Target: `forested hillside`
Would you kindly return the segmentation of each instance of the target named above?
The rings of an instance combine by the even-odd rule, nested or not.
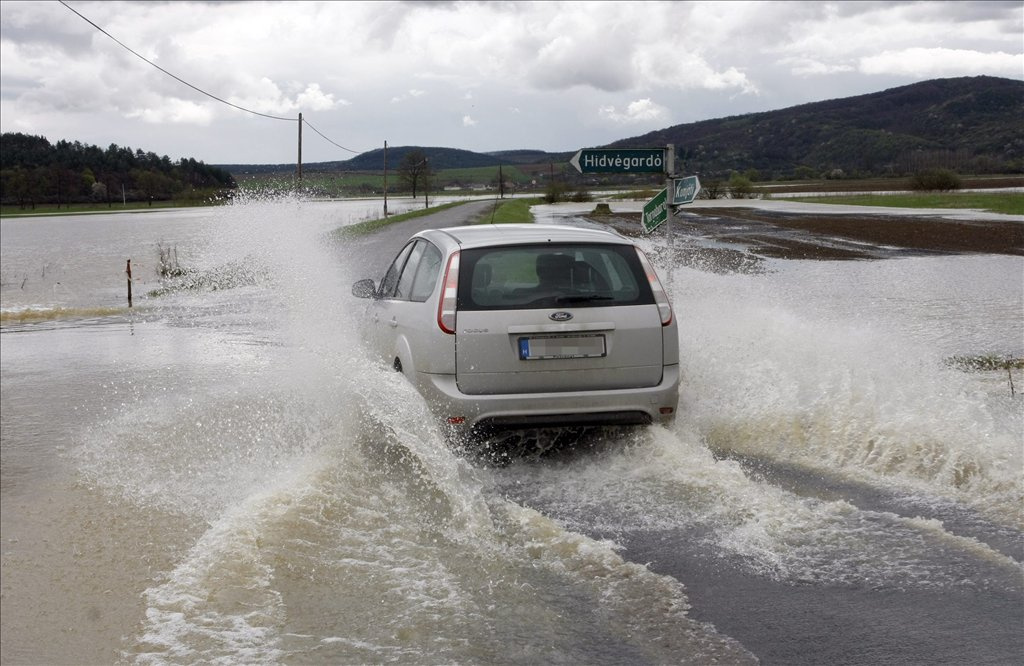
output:
[[[733,172],[755,173],[759,179],[848,178],[907,175],[939,167],[964,174],[1024,173],[1024,81],[982,76],[932,80],[865,95],[819,102],[778,110],[683,124],[607,144],[618,148],[648,148],[675,144],[678,171],[725,179]],[[556,172],[572,177],[575,173],[567,163],[573,153],[550,153],[540,150],[509,150],[483,154],[448,148],[401,146],[388,148],[389,169],[400,163],[404,153],[416,149],[426,154],[433,170],[516,165],[545,177]],[[348,160],[303,165],[308,172],[383,172],[384,152],[379,148]],[[224,166],[233,173],[294,173],[294,164]],[[594,184],[644,180],[636,175],[602,174],[585,179]]]
[[[990,77],[967,77],[927,81],[871,94],[802,105],[780,110],[679,125],[610,144],[620,148],[661,146],[671,143],[676,146],[677,167],[688,173],[725,176],[734,171],[757,170],[764,179],[795,177],[843,177],[904,175],[931,168],[942,168],[964,173],[1021,173],[1024,167],[1024,81]]]
[[[190,158],[172,162],[168,157],[112,144],[105,150],[96,146],[62,140],[52,145],[45,137],[5,132],[0,137],[0,204],[28,207],[43,203],[60,205],[85,202],[158,201],[174,199],[183,201],[207,199],[220,191],[237,187],[229,172]]]

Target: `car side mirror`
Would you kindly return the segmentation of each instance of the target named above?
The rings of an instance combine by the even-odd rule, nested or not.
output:
[[[376,298],[376,287],[372,279],[363,279],[354,283],[352,287],[352,294],[359,298]]]

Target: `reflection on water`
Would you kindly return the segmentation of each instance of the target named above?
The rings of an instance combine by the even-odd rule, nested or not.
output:
[[[448,450],[422,402],[403,378],[365,358],[357,325],[363,304],[348,296],[350,257],[323,234],[363,214],[344,203],[307,203],[287,200],[249,201],[215,210],[3,222],[2,455],[5,661],[419,663],[745,663],[753,657],[738,641],[699,621],[681,582],[630,561],[615,543],[585,535],[677,530],[697,555],[757,579],[834,589],[972,593],[996,588],[1019,596],[1022,405],[986,373],[964,373],[942,362],[951,354],[1024,353],[1022,259],[1011,257],[948,257],[876,262],[775,262],[763,273],[722,275],[682,267],[671,274],[686,379],[677,427],[634,431],[582,454],[525,459],[502,469],[479,465]],[[852,486],[902,494],[916,506],[953,505],[978,517],[969,537],[936,519],[865,507],[825,492],[793,493],[750,471],[750,461],[790,463],[820,488],[826,473]],[[157,242],[177,246],[181,263],[209,280],[141,298],[130,313],[120,307],[124,258],[132,256],[145,295],[162,285],[137,257],[156,256]],[[16,316],[11,313],[59,308],[61,315]],[[78,627],[54,642],[52,626]],[[985,542],[997,530],[1003,548]]]

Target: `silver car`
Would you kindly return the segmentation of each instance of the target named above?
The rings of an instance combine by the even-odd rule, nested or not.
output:
[[[481,225],[421,231],[408,240],[378,285],[368,278],[353,284],[353,295],[370,299],[368,341],[387,363],[405,375],[425,398],[435,413],[458,433],[542,427],[645,424],[672,421],[678,402],[679,367],[677,327],[668,297],[648,259],[630,240],[615,233],[572,226],[525,225]]]

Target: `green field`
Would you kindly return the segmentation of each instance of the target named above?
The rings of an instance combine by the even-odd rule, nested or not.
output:
[[[871,195],[873,194],[788,198],[784,200],[791,201],[845,205],[880,206],[907,208],[976,209],[1005,214],[1024,215],[1024,193],[1006,192],[950,192],[948,193],[907,193]]]

